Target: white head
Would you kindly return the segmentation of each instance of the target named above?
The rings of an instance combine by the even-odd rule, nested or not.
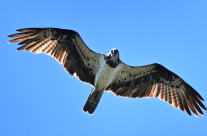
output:
[[[120,60],[119,59],[119,53],[117,49],[113,49],[108,53],[110,54],[106,54],[105,57],[106,62],[110,67],[115,68],[119,65]]]
[[[111,60],[115,60],[119,59],[119,51],[118,50],[114,48],[115,49],[112,49],[109,53],[110,58],[111,56]]]

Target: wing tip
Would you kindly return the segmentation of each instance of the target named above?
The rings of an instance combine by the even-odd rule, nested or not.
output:
[[[15,40],[17,39],[14,39],[7,42],[8,43],[14,43],[19,42]]]
[[[203,103],[202,106],[201,106],[203,110],[207,111],[206,107],[205,107]]]
[[[204,100],[200,94],[198,97],[198,98],[203,101],[204,101]]]
[[[202,113],[203,114],[199,113],[203,116],[205,115]]]
[[[13,37],[13,33],[12,35],[8,35],[7,37],[12,38]]]
[[[36,28],[21,28],[23,29],[18,29],[15,31],[22,32],[29,32],[36,31],[38,29]]]
[[[20,47],[15,50],[19,51],[24,49]]]

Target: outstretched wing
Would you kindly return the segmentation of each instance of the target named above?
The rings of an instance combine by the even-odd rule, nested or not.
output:
[[[45,53],[55,58],[58,62],[64,66],[65,70],[69,72],[72,75],[76,75],[81,81],[86,82],[92,84],[94,84],[95,75],[97,68],[99,64],[99,59],[101,55],[94,52],[87,47],[81,38],[78,33],[72,30],[68,30],[55,28],[25,28],[27,29],[22,29],[16,30],[22,32],[17,34],[10,35],[7,37],[20,37],[18,38],[10,41],[7,43],[13,43],[20,42],[19,45],[24,45],[20,47],[16,50],[21,50],[25,49],[26,51],[30,51],[33,53]]]
[[[204,114],[200,108],[201,107],[205,110],[207,110],[200,100],[204,101],[200,94],[182,79],[178,76],[161,65],[159,64],[153,64],[140,67],[132,67],[127,65],[123,63],[121,68],[114,79],[112,83],[108,86],[106,90],[108,91],[112,91],[115,95],[132,98],[138,97],[139,98],[146,97],[151,98],[152,96],[157,97],[161,98],[160,99],[165,101],[177,108],[179,107],[182,111],[186,111],[190,116],[191,114],[190,109],[197,117],[198,115],[196,111],[196,110],[202,115]]]

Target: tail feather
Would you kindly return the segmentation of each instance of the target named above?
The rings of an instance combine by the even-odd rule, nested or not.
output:
[[[97,92],[93,90],[92,91],[89,96],[84,106],[83,110],[84,112],[88,112],[89,114],[93,114],[93,113],[95,110],[98,104],[103,93],[103,91],[101,92]]]

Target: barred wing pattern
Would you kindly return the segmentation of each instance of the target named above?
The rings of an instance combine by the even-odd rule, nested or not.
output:
[[[115,95],[132,98],[138,97],[139,98],[146,97],[151,98],[152,96],[157,97],[161,98],[160,99],[165,101],[177,108],[179,108],[183,111],[186,111],[190,116],[191,114],[190,110],[195,114],[193,115],[198,116],[196,110],[202,115],[204,115],[200,107],[207,111],[206,107],[204,106],[200,100],[204,101],[200,94],[182,79],[178,76],[161,65],[159,64],[153,64],[140,67],[132,67],[127,65],[123,63],[122,65],[123,65],[121,69],[114,79],[112,83],[108,86],[106,90],[108,91],[112,91]]]
[[[94,85],[95,76],[97,68],[96,68],[99,64],[98,59],[100,58],[100,54],[98,54],[89,49],[85,44],[78,33],[72,30],[61,29],[55,28],[24,28],[26,29],[22,29],[16,30],[23,33],[12,34],[14,35],[10,35],[7,37],[20,37],[18,38],[10,41],[7,43],[13,43],[20,42],[19,45],[24,45],[20,47],[16,50],[21,50],[25,49],[26,51],[30,51],[33,53],[45,53],[55,58],[58,62],[64,66],[65,70],[71,74],[72,76],[75,75],[82,81]]]

